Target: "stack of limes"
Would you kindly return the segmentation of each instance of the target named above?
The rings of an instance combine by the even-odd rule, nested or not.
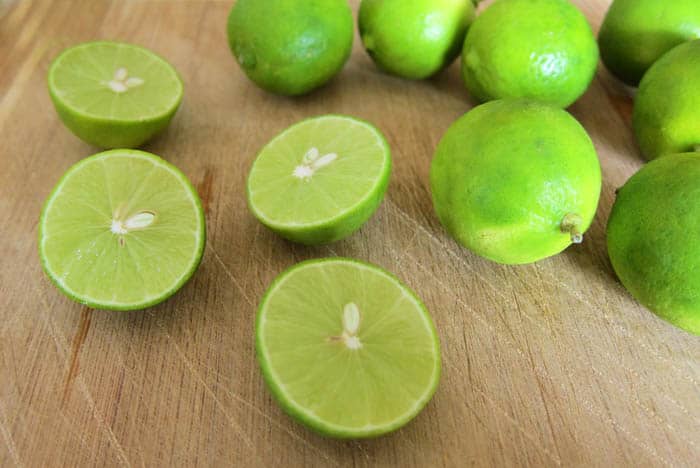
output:
[[[700,153],[694,152],[700,145],[700,14],[700,3],[695,0],[678,0],[671,2],[652,0],[614,0],[600,30],[600,43],[603,60],[610,71],[628,85],[640,85],[634,100],[633,126],[642,154],[651,162],[634,175],[619,191],[608,222],[607,231],[608,252],[613,266],[620,280],[635,298],[666,320],[693,333],[700,334],[700,260],[696,250],[700,242],[700,232],[697,228],[700,200],[697,191],[700,168]]]

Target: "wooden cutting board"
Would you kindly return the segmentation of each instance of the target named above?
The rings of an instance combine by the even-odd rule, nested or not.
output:
[[[304,98],[288,99],[264,93],[245,79],[228,50],[224,26],[232,1],[0,0],[0,451],[1,466],[403,466],[698,466],[700,462],[700,340],[663,322],[633,301],[616,280],[606,255],[604,228],[617,187],[642,165],[630,128],[631,100],[601,67],[589,91],[570,110],[592,135],[603,166],[604,186],[598,215],[583,244],[535,265],[510,267],[487,262],[462,249],[445,235],[432,210],[428,185],[429,164],[436,144],[448,125],[475,105],[461,85],[457,65],[431,81],[413,82],[379,74],[356,40],[353,55],[341,75],[326,87]],[[144,148],[178,165],[195,183],[205,205],[209,235],[203,263],[194,278],[171,300],[146,311],[125,313],[90,310],[63,297],[43,275],[36,251],[37,222],[43,200],[68,166],[97,151],[69,133],[55,116],[44,80],[52,57],[68,45],[99,38],[117,39],[142,44],[164,55],[181,73],[186,85],[185,103],[168,131]],[[327,440],[297,425],[278,408],[265,387],[255,359],[253,335],[255,308],[268,283],[283,269],[304,259],[338,255],[374,262],[398,274],[424,299],[436,322],[442,342],[444,374],[435,398],[409,426],[391,436],[360,442]],[[283,241],[259,225],[245,208],[244,179],[256,153],[274,134],[304,117],[326,113],[348,113],[374,122],[386,135],[392,148],[395,166],[386,200],[372,220],[358,234],[329,247],[305,248]],[[597,30],[610,0],[580,0],[576,2]]]

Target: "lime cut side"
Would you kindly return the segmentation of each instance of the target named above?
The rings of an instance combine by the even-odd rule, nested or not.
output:
[[[378,436],[399,428],[416,416],[431,398],[437,387],[440,374],[440,354],[438,338],[430,316],[418,298],[394,276],[375,266],[344,258],[332,258],[303,262],[282,273],[269,288],[259,308],[256,326],[256,341],[258,358],[267,384],[285,411],[314,430],[333,437],[354,438]]]
[[[382,200],[388,184],[391,165],[390,150],[382,134],[370,124],[350,117],[330,115],[305,120],[287,129],[265,146],[253,164],[247,184],[249,206],[254,215],[264,224],[279,234],[291,240],[307,244],[314,244],[330,242],[343,238],[358,229],[374,212]]]
[[[74,300],[96,308],[123,310],[139,309],[161,302],[176,292],[193,274],[201,259],[205,242],[205,221],[200,201],[193,186],[178,169],[155,155],[136,150],[114,150],[97,154],[81,161],[68,170],[46,201],[41,217],[39,229],[39,249],[44,270],[57,287]]]
[[[48,78],[49,91],[57,111],[62,120],[78,137],[91,144],[106,148],[139,146],[167,125],[179,106],[183,93],[183,84],[175,69],[161,57],[143,47],[122,43],[102,41],[81,44],[64,51],[55,59],[50,68]]]

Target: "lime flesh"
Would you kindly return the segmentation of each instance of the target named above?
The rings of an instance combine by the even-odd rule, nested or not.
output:
[[[627,181],[619,191],[608,222],[607,231],[608,252],[614,269],[623,285],[638,301],[662,318],[690,332],[700,336],[700,184],[700,152],[664,156],[649,163]]]
[[[368,220],[381,202],[388,184],[391,165],[390,150],[382,134],[373,126],[360,120],[346,116],[328,115],[305,120],[287,129],[276,137],[260,152],[251,169],[247,183],[249,206],[254,215],[264,224],[287,239],[306,244],[316,244],[336,241],[352,233]]]
[[[229,45],[234,56],[248,78],[264,89],[281,95],[300,95],[322,86],[341,70],[350,55],[353,41],[353,22],[352,13],[346,0],[237,0],[229,15],[227,27]]]
[[[440,374],[440,355],[438,338],[430,316],[418,298],[392,275],[375,266],[347,259],[334,258],[303,262],[282,273],[269,288],[259,308],[256,326],[256,344],[258,357],[266,382],[283,409],[292,416],[316,431],[333,437],[354,438],[378,436],[399,428],[416,416],[431,398],[437,387]]]
[[[94,155],[77,163],[66,172],[45,203],[39,225],[39,250],[44,270],[57,287],[72,299],[94,308],[122,310],[140,309],[161,302],[176,292],[193,274],[201,259],[205,242],[205,223],[200,201],[192,185],[178,169],[155,155],[135,150],[113,150]]]
[[[597,44],[590,27],[582,13],[567,0],[497,0],[478,16],[472,25],[466,38],[462,55],[462,72],[465,84],[471,95],[480,101],[510,98],[531,98],[561,107],[568,107],[585,92],[594,76],[598,60]]]
[[[360,7],[358,21],[361,38],[366,49],[377,65],[387,72],[411,79],[422,79],[432,76],[453,62],[460,53],[468,27],[475,15],[474,5],[471,0],[363,0]]]
[[[586,132],[576,120],[563,110],[529,100],[504,100],[490,102],[477,107],[455,122],[448,130],[440,142],[431,166],[431,186],[434,204],[438,217],[449,233],[459,242],[479,255],[500,263],[511,264],[529,263],[557,254],[574,242],[580,242],[582,235],[590,225],[596,211],[601,188],[601,171],[594,147]]]
[[[643,155],[649,160],[668,154],[692,151],[700,145],[700,116],[697,111],[700,107],[700,40],[694,40],[677,46],[662,56],[644,75],[635,99],[633,114],[633,128]]]
[[[74,134],[86,142],[102,148],[133,148],[141,145],[166,127],[177,110],[183,96],[183,84],[174,68],[163,59],[149,50],[130,44],[101,41],[81,44],[63,51],[51,64],[48,76],[48,85],[51,98],[61,119]]]
[[[607,68],[616,76],[629,85],[637,86],[647,69],[666,52],[681,43],[690,40],[700,38],[700,3],[696,0],[676,0],[670,1],[648,0],[615,0],[608,11],[599,33],[599,41],[601,57]]]

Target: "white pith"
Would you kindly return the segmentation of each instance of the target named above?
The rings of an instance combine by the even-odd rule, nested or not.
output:
[[[359,330],[360,320],[361,318],[359,309],[356,304],[351,302],[344,306],[342,319],[343,327],[343,332],[340,338],[348,349],[355,350],[362,348],[362,344],[357,334]]]
[[[120,94],[126,92],[130,89],[143,85],[145,81],[141,78],[137,77],[129,77],[129,73],[127,69],[122,67],[116,69],[112,80],[106,82],[107,87],[116,93]]]
[[[143,229],[152,224],[155,218],[155,214],[149,211],[142,211],[124,220],[119,219],[119,217],[115,215],[111,223],[110,229],[112,233],[122,235],[126,234],[131,230]]]
[[[337,153],[331,153],[321,156],[318,149],[316,147],[312,147],[305,154],[300,165],[296,166],[292,175],[297,178],[309,181],[318,170],[330,164],[338,158]]]

